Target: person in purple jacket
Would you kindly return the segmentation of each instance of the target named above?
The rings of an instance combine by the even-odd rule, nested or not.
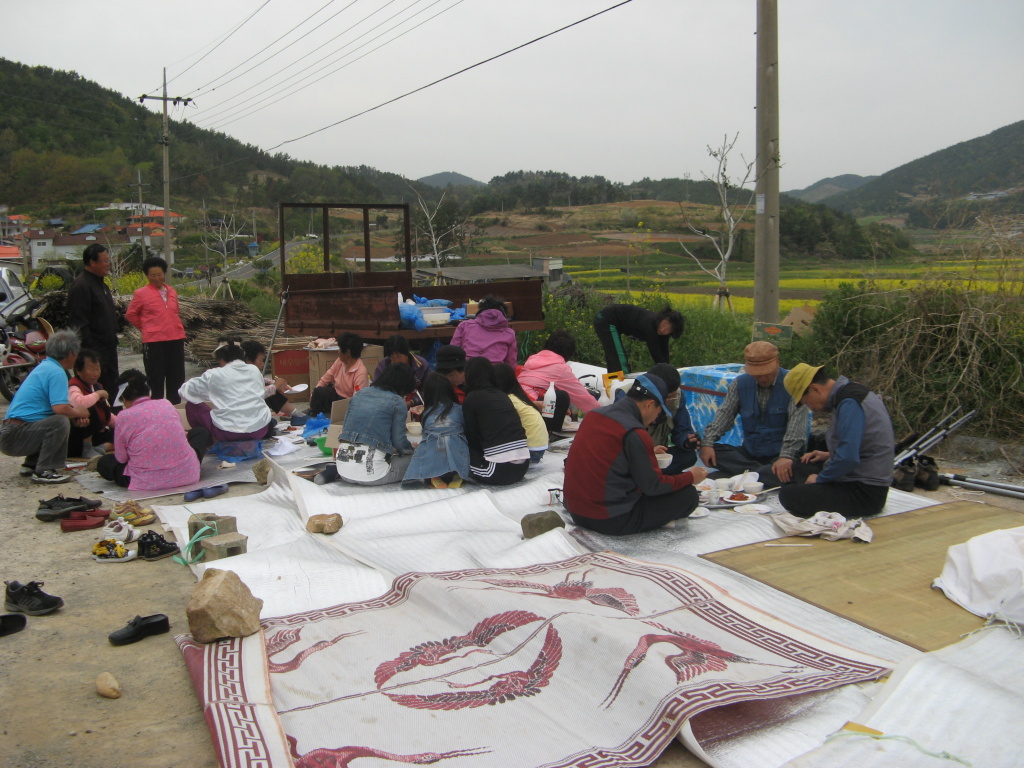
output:
[[[499,298],[493,295],[488,295],[479,302],[476,319],[468,319],[459,324],[453,336],[451,344],[462,348],[466,353],[467,358],[485,357],[495,364],[506,363],[515,367],[518,353],[515,331],[509,327],[506,304]]]

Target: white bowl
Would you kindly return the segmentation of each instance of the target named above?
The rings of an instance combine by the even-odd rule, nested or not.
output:
[[[732,484],[733,478],[716,478],[715,483],[719,490],[726,491],[730,490]]]
[[[665,469],[671,464],[673,457],[670,453],[661,453],[656,455],[658,465],[661,469]]]
[[[763,489],[765,485],[761,482],[747,482],[743,487],[743,492],[750,494],[755,494],[760,493]]]

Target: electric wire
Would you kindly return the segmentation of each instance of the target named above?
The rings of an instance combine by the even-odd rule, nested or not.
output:
[[[304,139],[345,123],[394,103],[472,70],[591,20],[633,2],[633,0],[622,0],[616,4],[493,56],[483,60],[381,103],[302,135],[283,141],[268,149],[221,164],[204,169],[195,173],[174,177],[169,181],[175,181],[190,178],[241,162],[261,154],[268,154],[284,146]]]
[[[190,91],[188,95],[197,94],[222,78],[230,74],[247,63],[268,50],[335,2],[335,0],[329,0],[325,4],[287,31],[259,51],[222,74],[214,78],[204,85]],[[243,75],[247,74],[300,41],[302,37],[297,37],[295,40],[245,72],[218,86],[222,87]],[[353,0],[349,4],[321,23],[326,24],[360,0]]]
[[[268,91],[249,98],[242,103],[204,117],[212,123],[226,125],[255,113],[289,96],[299,92],[387,45],[460,4],[463,0],[458,0],[450,6],[433,15],[355,59],[315,79],[301,85],[297,83],[285,84],[289,80],[301,77],[309,78],[353,54],[438,4],[441,0],[433,2],[340,57],[326,63],[318,69],[289,76]],[[414,2],[368,30],[321,60],[325,61],[408,10],[424,0],[414,0]],[[238,112],[246,110],[253,102],[260,102],[260,107],[233,118]],[[265,100],[281,94],[285,89],[295,88],[270,102]]]

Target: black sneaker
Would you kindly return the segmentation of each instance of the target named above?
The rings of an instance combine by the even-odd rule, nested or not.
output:
[[[89,499],[85,497],[66,497],[62,494],[60,494],[52,499],[39,501],[39,508],[54,508],[55,504],[59,505],[62,502],[67,502],[80,503],[84,505],[86,509],[96,509],[102,506],[102,501]]]
[[[35,517],[42,522],[50,522],[68,517],[74,511],[85,511],[90,508],[85,502],[87,500],[66,498],[61,495],[52,499],[40,501]]]
[[[49,614],[64,606],[64,601],[59,597],[47,594],[40,589],[44,582],[32,581],[24,585],[16,581],[6,582],[5,603],[5,610],[12,612],[19,612],[34,616]]]
[[[32,482],[44,484],[58,484],[67,482],[72,479],[72,475],[59,472],[51,469],[34,471],[31,478]]]
[[[141,559],[152,561],[164,558],[179,553],[179,546],[175,543],[169,542],[161,535],[154,531],[148,531],[138,540],[138,552]]]

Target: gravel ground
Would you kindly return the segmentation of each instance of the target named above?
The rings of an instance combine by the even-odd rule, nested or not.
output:
[[[213,768],[217,765],[207,727],[173,636],[188,630],[184,607],[196,581],[189,570],[169,558],[154,562],[96,563],[89,553],[96,531],[61,533],[58,523],[42,523],[33,518],[39,499],[62,493],[81,496],[83,489],[75,483],[54,487],[35,485],[17,475],[21,459],[0,455],[0,538],[4,541],[0,569],[3,580],[45,581],[44,591],[63,597],[66,606],[51,616],[29,617],[26,630],[0,640],[0,768]],[[935,452],[941,470],[1022,485],[1024,476],[1005,459],[996,444],[953,438]],[[107,635],[137,615],[164,613],[170,617],[171,631],[122,648],[109,645]],[[120,699],[99,698],[94,689],[95,676],[106,671],[117,677],[123,691]],[[658,767],[703,765],[675,744],[657,763]],[[984,502],[1024,512],[1024,500],[985,495]],[[933,493],[917,492],[940,501],[953,500],[955,491],[946,486]],[[262,486],[233,484],[230,495],[243,495],[260,491]],[[121,369],[142,365],[138,357],[125,356]],[[156,500],[161,504],[181,504],[181,495]],[[1019,453],[1006,452],[1019,469]]]

